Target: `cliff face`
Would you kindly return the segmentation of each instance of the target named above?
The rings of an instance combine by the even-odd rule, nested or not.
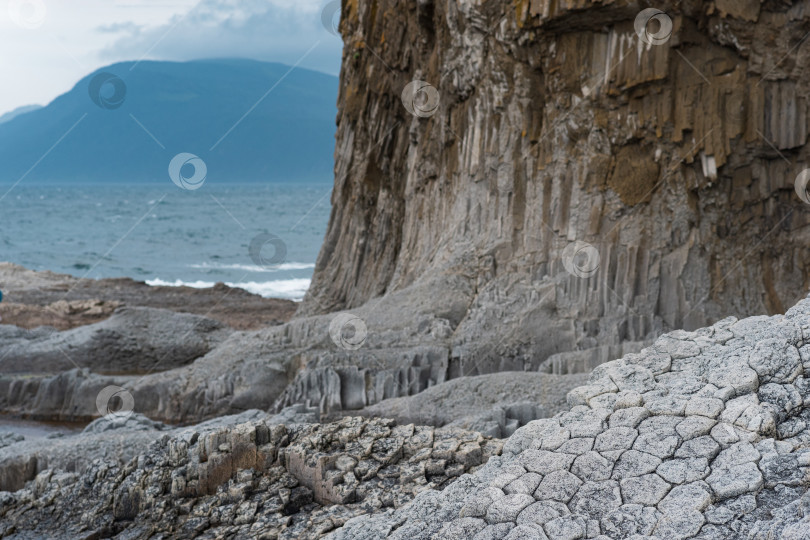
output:
[[[701,327],[727,316],[783,312],[807,291],[810,233],[808,208],[794,190],[794,181],[808,165],[807,113],[810,73],[810,2],[718,0],[713,3],[663,2],[645,27],[646,4],[623,2],[398,2],[344,2],[341,28],[346,42],[340,96],[333,213],[309,295],[290,323],[253,332],[235,333],[194,363],[133,378],[79,372],[2,377],[0,388],[9,389],[0,408],[11,413],[70,418],[97,410],[90,397],[108,385],[122,385],[134,394],[137,412],[169,422],[187,422],[245,410],[308,403],[325,412],[359,410],[390,398],[411,396],[461,376],[510,371],[585,372],[602,363],[640,350],[669,329]],[[498,399],[497,430],[506,435],[529,419],[518,411],[533,410],[514,395],[481,385]],[[18,357],[41,345],[36,336],[14,336]],[[48,354],[64,359],[56,346]],[[158,328],[165,316],[153,313]]]
[[[653,6],[665,12],[644,24],[644,3],[615,0],[520,0],[515,2],[343,0],[341,29],[345,42],[340,90],[333,212],[310,292],[299,311],[303,315],[357,308],[378,296],[394,294],[450,323],[451,356],[465,373],[502,369],[505,356],[516,360],[509,368],[533,367],[555,353],[569,354],[558,370],[572,363],[588,365],[620,354],[619,343],[646,342],[669,329],[701,327],[725,316],[781,312],[804,295],[808,279],[808,209],[794,192],[794,180],[807,165],[807,84],[810,67],[810,2],[735,0],[661,2]],[[422,115],[410,114],[401,96],[412,80],[432,85],[415,97]],[[365,320],[372,335],[376,316],[372,311]]]

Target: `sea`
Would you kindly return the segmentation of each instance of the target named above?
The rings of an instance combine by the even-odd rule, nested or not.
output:
[[[262,296],[300,301],[309,287],[318,253],[324,237],[329,216],[332,184],[330,180],[324,183],[210,184],[195,190],[183,190],[170,183],[131,185],[108,184],[66,185],[23,184],[13,187],[0,184],[0,261],[12,262],[34,270],[46,270],[88,278],[128,277],[154,285],[209,287],[220,281]]]

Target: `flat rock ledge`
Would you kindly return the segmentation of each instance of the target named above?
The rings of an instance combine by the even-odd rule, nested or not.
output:
[[[810,300],[805,299],[782,316],[727,319],[694,332],[677,331],[661,337],[650,347],[595,368],[587,384],[568,393],[569,411],[531,422],[514,433],[505,444],[502,455],[493,458],[474,474],[464,476],[442,491],[424,492],[402,508],[352,519],[329,537],[334,540],[393,539],[509,539],[573,540],[586,538],[605,539],[810,539]]]
[[[51,469],[40,472],[25,488],[12,493],[0,491],[0,538],[96,539],[101,538],[230,538],[295,539],[321,538],[353,517],[403,506],[422,490],[440,490],[462,474],[473,471],[502,450],[503,442],[461,429],[397,425],[391,420],[348,417],[329,424],[278,424],[279,418],[264,414],[262,419],[224,426],[216,420],[158,437],[146,450],[123,466],[112,460],[96,459],[80,474]],[[288,420],[306,417],[288,410]]]

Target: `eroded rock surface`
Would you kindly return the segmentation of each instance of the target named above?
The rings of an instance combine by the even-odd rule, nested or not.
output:
[[[117,382],[133,393],[137,411],[166,422],[191,422],[250,409],[306,404],[327,412],[360,410],[387,399],[410,396],[455,378],[509,371],[581,372],[648,345],[664,331],[703,326],[726,316],[781,312],[800,298],[810,278],[810,213],[794,191],[794,180],[808,162],[807,127],[808,6],[806,1],[659,2],[673,24],[672,34],[658,46],[640,41],[633,24],[642,6],[629,0],[579,1],[522,0],[516,3],[415,1],[343,1],[341,31],[345,41],[339,107],[333,212],[308,297],[290,323],[266,329],[267,303],[242,291],[219,287],[207,292],[156,288],[162,306],[239,319],[242,328],[263,329],[233,335],[191,365],[167,364],[173,369]],[[130,308],[149,295],[146,285],[124,280],[105,281],[106,292],[100,297],[95,282],[29,272],[4,264],[4,280],[24,286],[10,292],[6,301],[48,307],[60,301],[122,301]],[[59,404],[47,403],[40,388],[66,382],[50,376],[10,382],[45,404],[30,415],[57,409],[92,411],[94,395],[64,390]],[[359,350],[343,350],[329,338],[335,309],[349,309],[362,321],[368,333]],[[403,89],[416,79],[433,85],[440,99],[434,115],[410,115],[402,100]],[[572,271],[565,249],[589,243],[600,256],[585,277]]]
[[[11,263],[0,262],[0,289],[5,295],[0,307],[0,316],[3,324],[29,329],[45,326],[66,330],[103,321],[112,315],[115,309],[123,305],[131,307],[148,307],[195,314],[211,318],[235,329],[254,329],[281,324],[291,318],[296,308],[296,303],[288,300],[263,298],[241,289],[232,288],[220,283],[209,289],[199,289],[184,287],[151,286],[128,278],[106,279],[83,279],[47,271],[36,272]]]
[[[487,373],[573,351],[571,358],[557,356],[555,374],[581,370],[634,351],[610,350],[628,342],[647,344],[668,330],[698,328],[726,317],[782,313],[802,297],[810,277],[810,213],[794,191],[794,180],[808,164],[807,84],[810,50],[803,39],[810,29],[807,1],[737,1],[524,0],[509,2],[343,1],[341,29],[345,44],[340,89],[333,212],[311,288],[298,314],[327,313],[336,309],[361,310],[370,334],[388,331],[376,299],[394,295],[447,322],[450,339],[448,362],[465,375]],[[633,22],[645,6],[663,10],[673,29],[658,46],[642,42]],[[436,89],[437,106],[421,116],[409,113],[402,100],[403,89],[416,80]],[[582,277],[566,270],[565,248],[578,242],[592,245],[599,257],[587,257],[595,270]],[[422,321],[405,309],[400,316],[414,327]]]
[[[810,326],[810,299],[806,299],[780,317],[727,318],[712,326],[692,332],[679,331],[661,336],[651,347],[597,367],[586,384],[567,394],[571,410],[525,425],[507,440],[502,456],[491,459],[478,473],[463,477],[443,492],[424,492],[406,507],[351,521],[332,536],[335,540],[391,538],[423,539],[502,538],[514,539],[643,538],[674,539],[807,538],[810,530],[810,402]]]
[[[392,420],[347,418],[328,424],[303,424],[315,411],[298,406],[274,417],[255,411],[169,432],[153,430],[148,421],[137,420],[133,433],[152,434],[154,442],[124,465],[101,459],[88,464],[82,474],[43,470],[20,491],[0,494],[2,534],[26,539],[24,531],[56,537],[122,534],[131,539],[159,532],[181,538],[199,537],[316,538],[331,533],[334,540],[409,539],[625,539],[805,539],[810,526],[810,373],[810,297],[781,316],[728,319],[694,332],[679,331],[661,336],[651,347],[597,367],[586,383],[567,394],[571,409],[521,427],[504,443],[467,430],[395,424]],[[87,436],[99,437],[110,433],[99,424]],[[17,441],[0,452],[16,451]]]
[[[559,376],[534,372],[509,372],[503,373],[458,378],[429,388],[413,396],[388,399],[358,411],[365,417],[390,417],[401,423],[441,426],[448,425],[469,429],[500,438],[508,437],[518,428],[535,419],[548,417],[568,408],[565,400],[568,390],[588,380],[586,374]]]
[[[267,416],[242,423],[236,417],[161,434],[139,456],[125,464],[98,459],[79,474],[48,469],[38,474],[24,489],[14,493],[0,492],[0,538],[84,538],[99,537],[144,538],[156,533],[178,538],[319,538],[355,516],[401,506],[423,489],[441,489],[457,477],[476,468],[501,451],[503,443],[464,430],[393,424],[391,420],[347,418],[333,424],[284,426]]]
[[[101,322],[63,332],[45,328],[28,330],[6,325],[0,326],[0,342],[4,346],[0,357],[0,372],[7,374],[18,373],[30,374],[57,373],[75,368],[86,368],[96,373],[138,374],[156,370],[161,371],[188,364],[212,350],[233,331],[214,319],[194,315],[143,307],[121,307],[109,318]]]

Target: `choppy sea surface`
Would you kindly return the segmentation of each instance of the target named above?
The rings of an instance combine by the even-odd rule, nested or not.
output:
[[[0,226],[0,261],[12,262],[34,270],[46,270],[90,278],[128,277],[154,285],[185,285],[195,287],[209,287],[220,281],[263,296],[300,300],[309,286],[318,252],[324,237],[330,210],[331,183],[297,183],[206,185],[195,191],[184,191],[171,184],[117,185],[21,185],[8,192],[9,185],[0,188]],[[269,234],[281,241],[266,242]],[[266,240],[255,242],[251,251],[251,244],[257,236]]]

